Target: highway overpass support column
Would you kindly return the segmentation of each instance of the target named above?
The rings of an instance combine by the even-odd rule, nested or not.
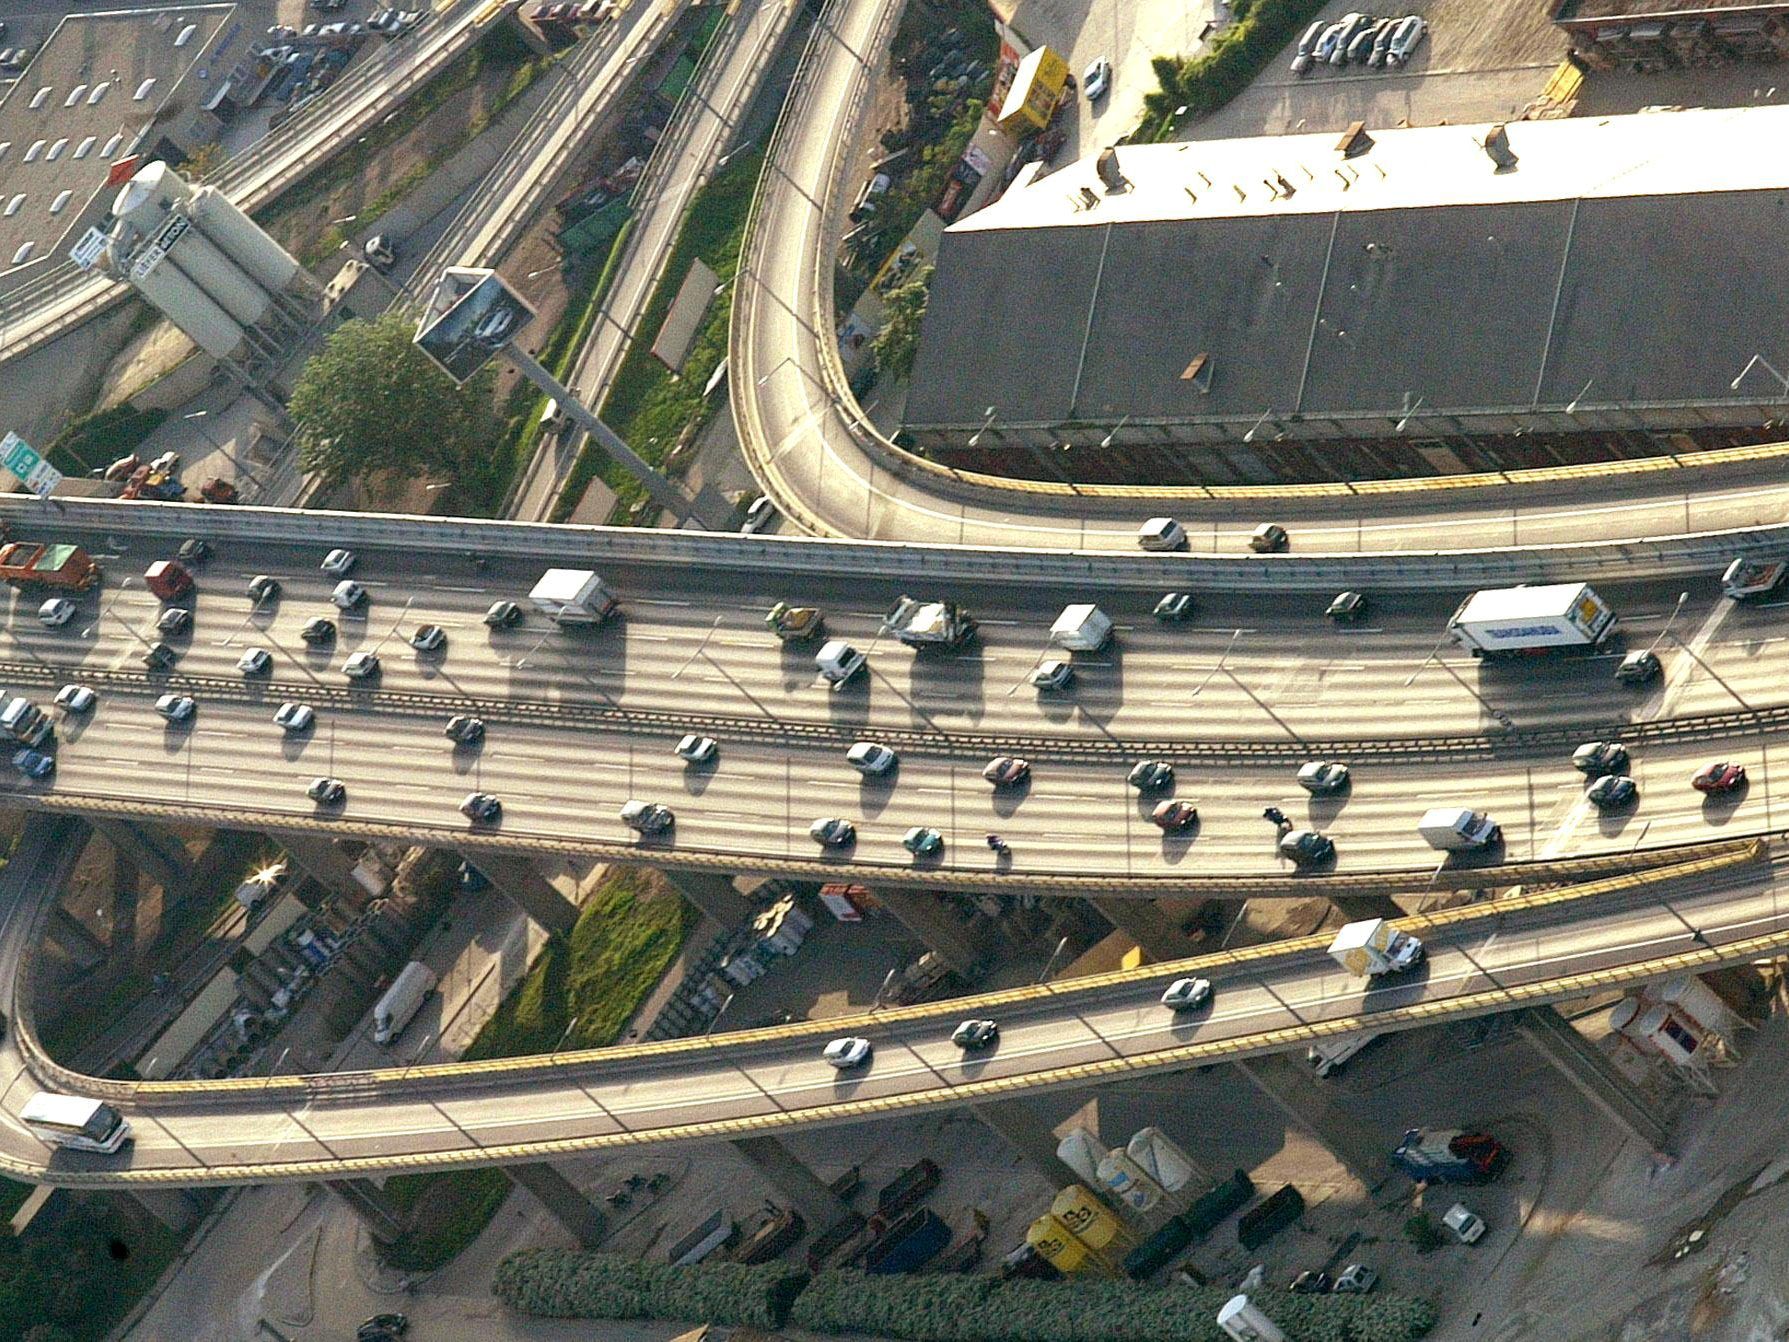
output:
[[[186,896],[192,876],[192,862],[183,845],[172,836],[132,821],[94,816],[91,821],[95,830],[161,887],[169,898],[165,902],[170,903]]]
[[[204,1214],[200,1205],[187,1191],[179,1188],[152,1187],[138,1188],[129,1189],[129,1196],[158,1221],[177,1234],[182,1234],[193,1227]]]
[[[975,978],[979,973],[983,959],[983,950],[973,932],[942,903],[940,897],[928,892],[878,886],[873,891],[875,898],[915,936],[965,978]]]
[[[1584,1036],[1551,1005],[1520,1011],[1516,1026],[1526,1041],[1600,1111],[1622,1129],[1657,1153],[1666,1151],[1669,1127],[1654,1113],[1642,1094],[1595,1044]]]
[[[751,907],[735,887],[731,876],[713,872],[673,869],[666,869],[663,874],[678,893],[707,917],[729,931],[744,926],[751,917]]]
[[[344,897],[357,907],[367,904],[369,894],[353,876],[354,863],[335,840],[317,835],[295,835],[281,834],[274,836],[299,868],[312,879],[331,893]]]
[[[536,1198],[562,1227],[585,1249],[595,1248],[606,1235],[606,1216],[577,1186],[546,1162],[502,1167],[510,1180]]]
[[[534,863],[525,857],[482,851],[461,854],[532,919],[550,932],[569,935],[577,920],[578,906],[560,893]]]
[[[387,1244],[395,1242],[404,1231],[404,1220],[396,1205],[379,1186],[366,1179],[327,1180],[324,1186],[342,1200],[359,1218],[375,1241]]]
[[[828,1227],[854,1214],[852,1207],[830,1187],[803,1164],[775,1137],[756,1136],[732,1139],[731,1144],[736,1153],[784,1196],[795,1210],[816,1230]]]
[[[1099,913],[1119,931],[1134,941],[1150,961],[1159,962],[1186,957],[1196,953],[1197,943],[1173,925],[1160,912],[1154,900],[1110,896],[1091,900]]]
[[[1279,1054],[1239,1060],[1234,1067],[1272,1101],[1292,1122],[1318,1140],[1370,1190],[1381,1184],[1390,1172],[1386,1145],[1369,1129],[1352,1116],[1338,1100],[1337,1092],[1323,1084],[1296,1054]]]
[[[1078,1174],[1058,1157],[1056,1139],[1051,1129],[1043,1123],[1022,1098],[974,1103],[969,1106],[970,1112],[1056,1189],[1083,1182]]]

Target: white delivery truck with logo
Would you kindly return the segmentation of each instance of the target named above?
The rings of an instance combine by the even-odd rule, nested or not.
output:
[[[1400,930],[1388,920],[1375,918],[1352,922],[1339,929],[1329,948],[1329,954],[1340,966],[1356,977],[1371,977],[1387,973],[1401,973],[1421,962],[1424,955],[1423,943],[1417,938]]]
[[[437,976],[421,961],[411,961],[405,965],[375,1005],[373,1013],[373,1040],[380,1045],[390,1044],[406,1027],[437,983]]]
[[[1571,583],[1483,590],[1473,593],[1456,610],[1448,625],[1456,641],[1477,656],[1509,656],[1596,647],[1608,639],[1618,621],[1611,607],[1586,583]]]
[[[601,624],[619,609],[619,602],[593,570],[547,569],[530,593],[530,600],[537,610],[560,626]]]

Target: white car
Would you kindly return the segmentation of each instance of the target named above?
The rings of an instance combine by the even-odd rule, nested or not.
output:
[[[1442,1216],[1443,1223],[1458,1239],[1461,1243],[1470,1244],[1483,1237],[1487,1229],[1486,1223],[1478,1216],[1460,1203],[1456,1203]]]
[[[1211,982],[1205,978],[1187,977],[1174,980],[1164,992],[1160,1000],[1162,1005],[1174,1011],[1187,1011],[1197,1009],[1210,1001],[1213,991]]]
[[[192,697],[172,694],[164,694],[157,699],[154,706],[156,712],[167,721],[171,723],[183,722],[192,718],[196,712],[196,702]]]
[[[379,675],[380,663],[377,654],[369,651],[361,651],[351,655],[343,665],[343,673],[351,679],[368,679]]]
[[[66,598],[54,598],[44,601],[38,611],[38,618],[47,627],[59,627],[69,622],[76,612],[77,608],[74,602]]]
[[[245,677],[253,677],[269,674],[272,663],[271,654],[264,648],[255,647],[246,650],[236,663],[238,671]]]
[[[314,725],[315,716],[314,711],[309,705],[293,702],[281,703],[273,718],[273,722],[289,735],[299,734],[309,731]]]
[[[824,1048],[822,1057],[832,1067],[841,1071],[853,1069],[866,1065],[874,1054],[870,1041],[860,1037],[843,1037],[831,1041]]]
[[[331,602],[345,612],[355,611],[367,602],[367,592],[364,586],[355,581],[344,579],[336,585],[331,595]]]
[[[1112,72],[1108,58],[1101,57],[1086,69],[1083,78],[1083,90],[1087,99],[1091,102],[1099,99],[1109,90]]]
[[[768,496],[760,496],[748,507],[740,534],[750,535],[756,533],[765,527],[776,515],[775,507]]]
[[[1168,517],[1156,517],[1148,520],[1140,526],[1137,536],[1139,546],[1146,551],[1174,551],[1184,548],[1189,541],[1184,527],[1176,520]]]
[[[340,578],[349,574],[357,564],[357,557],[354,552],[339,548],[330,550],[320,565],[321,571],[330,576]]]
[[[692,764],[704,764],[714,760],[718,750],[718,743],[712,738],[695,734],[684,735],[677,745],[674,752],[678,758]]]
[[[1310,24],[1300,41],[1290,67],[1292,73],[1302,75],[1307,72],[1313,61],[1313,55],[1316,45],[1326,26],[1323,20],[1317,20]]]
[[[1417,15],[1409,15],[1396,26],[1386,51],[1385,60],[1387,67],[1400,66],[1406,63],[1426,36],[1427,28],[1426,20]]]
[[[619,819],[630,828],[645,836],[668,832],[675,824],[674,813],[664,806],[637,799],[630,799],[620,810]]]
[[[881,776],[893,769],[898,761],[898,756],[891,748],[876,742],[861,741],[854,744],[847,753],[847,762],[863,776]]]
[[[1028,680],[1033,687],[1041,691],[1051,692],[1065,690],[1072,682],[1074,675],[1073,666],[1068,662],[1057,658],[1041,662],[1030,674]]]
[[[85,713],[92,709],[96,701],[95,692],[88,686],[72,683],[61,687],[54,699],[55,705],[70,713]]]

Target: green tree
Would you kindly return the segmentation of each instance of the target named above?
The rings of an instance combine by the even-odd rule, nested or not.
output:
[[[878,368],[896,379],[905,380],[910,376],[916,358],[921,327],[928,302],[932,268],[924,267],[906,282],[886,295],[887,321],[872,344]]]
[[[410,320],[401,313],[389,312],[372,321],[350,320],[331,334],[320,351],[305,364],[287,408],[299,425],[300,463],[305,470],[320,473],[330,484],[387,471],[457,475],[479,468],[494,448],[499,432],[488,373],[457,389],[448,377],[412,343]]]
[[[221,142],[211,141],[200,145],[183,159],[178,168],[179,173],[190,182],[200,182],[210,177],[224,161],[225,157]]]

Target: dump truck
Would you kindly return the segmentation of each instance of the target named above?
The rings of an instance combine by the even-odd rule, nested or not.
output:
[[[1329,954],[1336,963],[1356,977],[1369,977],[1408,970],[1422,960],[1425,951],[1420,939],[1401,931],[1387,919],[1375,918],[1348,923],[1337,932],[1329,947]]]
[[[1406,1131],[1400,1144],[1391,1154],[1391,1161],[1413,1179],[1433,1183],[1484,1183],[1496,1178],[1508,1162],[1509,1152],[1493,1137],[1487,1133],[1458,1130],[1411,1129]]]
[[[766,1202],[764,1219],[731,1252],[732,1261],[748,1265],[762,1264],[773,1260],[798,1241],[805,1232],[805,1219],[797,1212]]]
[[[787,641],[801,641],[818,637],[824,629],[824,621],[820,611],[814,608],[793,606],[785,602],[779,602],[766,614],[765,623],[780,640]]]
[[[14,542],[0,548],[0,579],[16,588],[26,589],[38,587],[69,591],[86,591],[96,586],[102,578],[102,569],[83,548],[75,545]]]
[[[144,582],[149,591],[163,601],[173,601],[193,590],[195,585],[190,571],[177,561],[162,560],[152,563],[144,572]]]
[[[600,624],[619,610],[619,601],[594,571],[554,568],[546,571],[530,592],[530,601],[543,614],[561,626]]]
[[[882,628],[903,643],[921,652],[961,648],[973,635],[977,626],[968,613],[953,603],[942,601],[922,601],[904,594],[883,618]]]
[[[1093,603],[1067,605],[1052,626],[1049,635],[1050,645],[1073,652],[1094,652],[1103,649],[1110,640],[1113,627],[1112,620]]]
[[[1754,600],[1775,591],[1789,574],[1789,561],[1773,561],[1767,562],[1745,559],[1734,559],[1724,573],[1722,579],[1722,591],[1724,596],[1737,601]]]
[[[1447,625],[1455,640],[1478,657],[1497,657],[1593,648],[1604,642],[1616,627],[1617,619],[1611,607],[1585,582],[1480,590],[1461,603]]]

